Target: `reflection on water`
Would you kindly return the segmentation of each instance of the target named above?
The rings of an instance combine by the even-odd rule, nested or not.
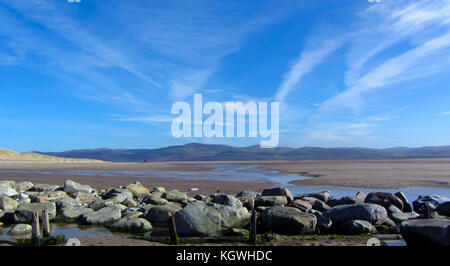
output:
[[[87,226],[82,226],[75,224],[66,224],[60,223],[56,224],[52,223],[50,224],[51,230],[51,235],[65,235],[67,239],[73,237],[96,236],[109,236],[113,234],[106,228],[98,226],[91,225]],[[7,233],[11,227],[2,227],[0,233],[0,239],[7,239],[11,238],[16,239],[20,239],[31,238],[31,234],[15,235],[10,235]]]
[[[316,192],[328,190],[332,191],[332,197],[337,198],[345,196],[353,196],[359,191],[366,193],[380,191],[394,193],[400,191],[404,192],[409,201],[411,202],[417,199],[419,195],[435,194],[450,198],[450,189],[446,188],[417,187],[413,187],[398,189],[369,189],[334,186],[299,186],[288,183],[291,181],[309,178],[296,174],[288,173],[284,173],[274,170],[266,170],[261,168],[257,165],[231,164],[205,164],[201,166],[209,169],[209,171],[172,171],[150,170],[122,171],[113,170],[111,171],[85,170],[56,170],[52,171],[22,170],[18,171],[10,170],[1,170],[0,174],[5,173],[40,174],[77,175],[118,177],[128,177],[132,176],[138,178],[163,178],[193,180],[213,180],[243,182],[273,182],[284,186],[291,190],[294,195],[299,194]]]

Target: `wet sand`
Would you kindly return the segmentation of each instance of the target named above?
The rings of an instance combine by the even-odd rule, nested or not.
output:
[[[310,177],[309,179],[292,181],[294,185],[317,186],[339,186],[386,189],[418,186],[423,187],[433,187],[450,188],[450,159],[378,159],[376,160],[313,160],[291,161],[245,161],[233,162],[229,161],[217,162],[170,162],[140,163],[116,163],[104,162],[100,163],[84,162],[19,161],[15,160],[0,160],[0,170],[37,170],[41,171],[68,170],[136,171],[143,170],[188,171],[210,171],[201,165],[208,164],[245,164],[258,165],[265,169],[276,170],[286,173],[296,173],[300,175]],[[81,183],[89,184],[97,188],[105,188],[114,186],[125,185],[137,180],[147,187],[163,186],[169,189],[178,189],[183,192],[192,187],[201,189],[195,193],[212,193],[220,189],[226,193],[234,193],[244,189],[251,189],[257,191],[274,186],[276,183],[266,182],[244,182],[208,180],[188,180],[150,177],[140,178],[132,176],[95,176],[56,174],[2,173],[0,179],[8,179],[18,181],[30,181],[34,183],[45,183],[63,185],[64,181],[69,178]]]

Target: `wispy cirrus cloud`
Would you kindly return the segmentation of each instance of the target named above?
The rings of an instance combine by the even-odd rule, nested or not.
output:
[[[448,65],[450,61],[449,51],[450,45],[450,1],[417,1],[413,3],[406,1],[386,1],[381,5],[374,5],[362,13],[361,24],[367,26],[376,19],[377,25],[371,24],[372,29],[366,28],[352,34],[354,41],[350,43],[349,60],[349,66],[346,76],[346,83],[349,87],[337,95],[325,101],[319,108],[319,112],[333,112],[340,108],[348,108],[355,110],[361,109],[365,102],[364,95],[378,89],[395,84],[432,75],[444,71],[443,65]],[[395,53],[388,57],[379,53],[399,43],[408,41],[411,49]],[[378,57],[379,64],[373,63],[375,57]]]
[[[299,83],[304,75],[308,74],[310,72],[325,59],[328,55],[334,51],[340,46],[341,42],[337,40],[326,40],[320,45],[313,47],[307,48],[300,56],[295,62],[290,69],[285,75],[282,82],[278,88],[275,96],[275,100],[280,102],[284,102],[291,90],[295,88]]]

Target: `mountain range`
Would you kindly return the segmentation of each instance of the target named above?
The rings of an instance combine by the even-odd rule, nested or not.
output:
[[[34,152],[41,154],[66,158],[77,158],[92,159],[116,162],[140,162],[145,160],[149,162],[176,161],[233,161],[256,160],[293,160],[316,159],[365,159],[388,158],[450,158],[450,146],[436,146],[413,148],[401,147],[381,149],[365,148],[358,147],[352,148],[331,148],[309,147],[294,148],[280,147],[268,149],[257,146],[241,147],[235,147],[224,145],[192,143],[184,145],[172,146],[155,149],[110,149],[106,148],[92,149],[73,150],[61,152]]]

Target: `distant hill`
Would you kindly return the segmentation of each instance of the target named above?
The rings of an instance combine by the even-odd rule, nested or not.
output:
[[[85,161],[98,161],[100,160],[86,159],[81,159],[84,157],[72,158],[66,157],[64,158],[55,156],[51,156],[38,153],[28,152],[20,153],[9,150],[4,149],[0,149],[0,160],[9,160],[13,159],[24,160],[45,160],[70,162]]]
[[[269,149],[260,148],[259,146],[239,147],[235,147],[224,145],[212,145],[206,144],[193,143],[185,145],[172,146],[156,149],[96,149],[74,150],[62,152],[36,152],[42,154],[67,158],[84,158],[118,162],[122,162],[159,161],[218,161],[261,160],[291,160],[314,159],[363,159],[386,158],[450,158],[450,146],[425,147],[415,148],[406,148],[402,147],[382,149],[360,148],[325,148],[313,147],[291,148],[281,147]]]

